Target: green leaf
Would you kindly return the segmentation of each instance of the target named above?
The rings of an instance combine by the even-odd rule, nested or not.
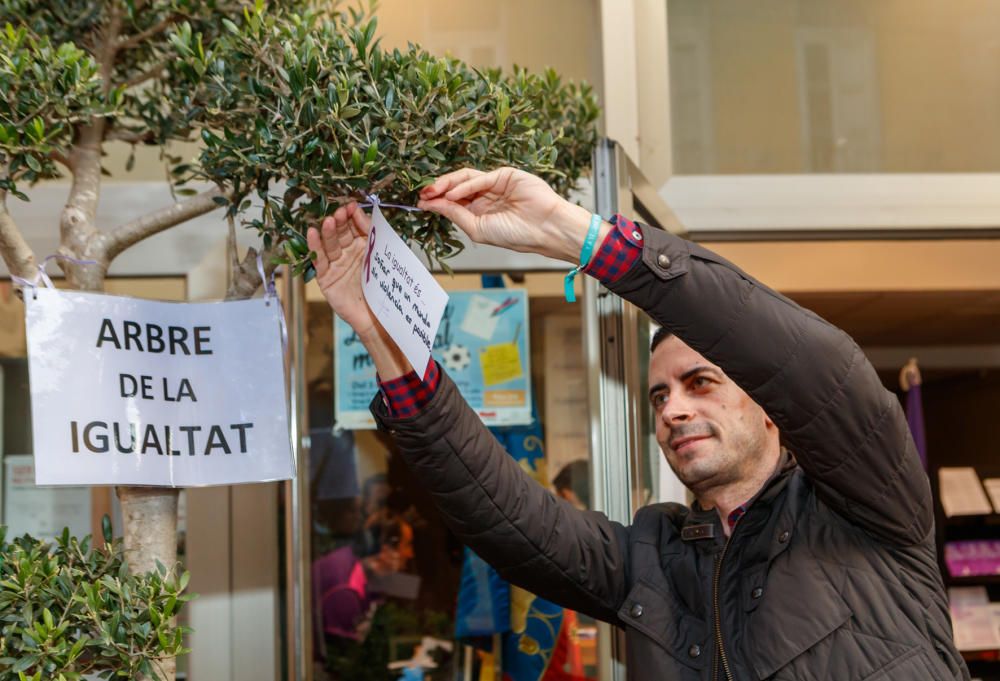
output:
[[[24,156],[24,158],[27,165],[30,169],[36,173],[41,172],[41,164],[35,156],[31,155]]]
[[[503,131],[510,114],[510,105],[508,95],[504,92],[500,92],[499,97],[499,101],[497,107],[497,130],[501,132]]]
[[[102,527],[102,534],[105,542],[109,544],[112,542],[113,536],[112,523],[108,514],[104,514],[101,521]]]

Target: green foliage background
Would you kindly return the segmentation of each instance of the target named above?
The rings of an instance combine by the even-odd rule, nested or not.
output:
[[[205,146],[195,159],[167,157],[171,181],[182,195],[190,182],[208,181],[225,189],[228,214],[258,231],[264,244],[301,272],[308,267],[304,232],[338,205],[375,190],[382,202],[414,205],[418,190],[442,173],[468,165],[483,169],[509,165],[535,172],[565,196],[589,168],[599,110],[590,86],[565,82],[554,72],[477,70],[455,59],[435,57],[415,45],[389,51],[379,45],[376,19],[363,10],[321,10],[306,2],[200,2],[178,0],[151,2],[32,2],[0,0],[0,24],[11,23],[0,34],[0,163],[7,162],[10,171],[0,184],[24,198],[17,184],[60,175],[59,158],[71,154],[76,129],[97,115],[111,121],[109,137],[159,146],[199,137]],[[404,238],[415,240],[438,262],[461,250],[450,223],[426,213],[399,213],[391,219]],[[101,30],[116,5],[127,30],[112,64],[102,56]]]
[[[155,660],[188,652],[182,645],[183,628],[175,625],[173,618],[189,596],[183,594],[189,578],[187,572],[172,578],[164,567],[145,575],[129,575],[120,539],[96,549],[87,537],[81,541],[69,535],[68,529],[53,545],[26,536],[7,542],[5,528],[0,528],[0,680],[72,681],[92,672],[103,678],[137,678],[140,673],[156,679],[152,664]]]

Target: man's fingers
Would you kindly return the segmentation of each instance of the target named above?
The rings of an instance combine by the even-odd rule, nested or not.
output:
[[[341,249],[338,239],[338,229],[335,215],[324,219],[321,230],[322,246],[330,263],[334,262],[341,256]]]
[[[424,188],[420,193],[421,198],[427,200],[437,198],[463,182],[474,177],[484,175],[483,172],[473,168],[465,168],[443,175],[435,180],[434,183]]]
[[[350,217],[356,233],[361,236],[367,237],[371,229],[371,218],[365,211],[358,207],[356,203],[352,203],[349,207]],[[354,207],[352,213],[350,207]]]
[[[469,178],[457,184],[445,193],[444,198],[450,201],[459,201],[487,191],[493,188],[502,181],[502,170],[495,170],[488,173]]]
[[[419,208],[436,213],[448,219],[465,232],[473,241],[477,241],[478,232],[476,216],[465,207],[457,203],[444,199],[435,199],[431,200],[422,200],[417,203]]]
[[[338,243],[341,249],[347,249],[356,237],[352,229],[352,223],[350,215],[354,210],[354,203],[340,208],[335,212],[334,217],[336,225]]]
[[[329,267],[329,261],[321,242],[320,230],[316,227],[310,227],[307,231],[306,237],[309,248],[316,256],[313,262],[315,268],[318,276],[322,276]]]

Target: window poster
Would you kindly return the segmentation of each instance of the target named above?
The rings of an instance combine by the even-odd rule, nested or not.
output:
[[[3,495],[4,524],[8,527],[7,536],[8,540],[28,533],[35,538],[50,541],[62,534],[63,528],[69,527],[71,535],[81,538],[91,533],[91,492],[89,487],[44,487],[35,485],[35,462],[33,456],[20,454],[5,456]]]
[[[466,400],[488,426],[530,424],[532,411],[527,292],[522,289],[497,288],[469,291],[452,291],[433,342],[432,356],[455,383]],[[375,369],[371,359],[350,327],[338,318],[335,322],[335,415],[337,427],[348,429],[372,429],[376,425],[368,407],[377,392]]]

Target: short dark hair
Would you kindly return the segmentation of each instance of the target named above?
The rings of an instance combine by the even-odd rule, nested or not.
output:
[[[588,508],[590,507],[590,465],[587,459],[579,459],[565,465],[553,480],[553,485],[557,491],[568,489],[573,492],[583,505]]]
[[[656,331],[651,339],[650,348],[650,354],[654,351],[659,344],[673,336],[673,334],[667,327],[661,326]]]

